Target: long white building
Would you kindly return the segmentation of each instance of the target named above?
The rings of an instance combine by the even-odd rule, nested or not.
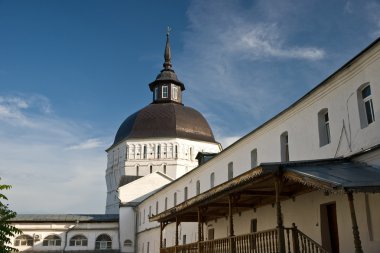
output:
[[[33,241],[32,246],[20,245],[22,239],[14,238],[14,246],[22,250],[33,250],[34,246],[41,250],[72,251],[111,250],[140,253],[163,252],[229,252],[233,253],[258,252],[364,252],[373,253],[380,252],[380,102],[380,39],[378,39],[289,107],[224,150],[216,140],[206,120],[199,112],[182,104],[182,93],[186,86],[180,82],[172,68],[169,37],[167,37],[164,68],[149,86],[152,93],[152,103],[129,117],[124,121],[117,132],[113,145],[107,149],[108,159],[106,172],[107,192],[106,217],[118,215],[117,233],[88,228],[88,242],[86,246],[80,245],[68,249],[63,246],[71,237],[56,233],[52,224],[49,228],[50,233],[60,237],[60,245],[45,246]],[[32,229],[46,229],[38,224],[42,222],[36,218],[31,228],[31,216],[25,222],[20,215],[13,222],[31,239],[36,232]],[[95,240],[104,234],[109,236],[104,240]],[[80,222],[73,225],[66,224],[66,228],[87,222]],[[69,232],[74,236],[75,227]],[[46,223],[53,223],[46,217]]]

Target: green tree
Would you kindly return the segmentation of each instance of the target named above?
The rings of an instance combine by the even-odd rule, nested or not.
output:
[[[13,237],[18,234],[21,234],[21,231],[15,227],[10,224],[10,219],[16,217],[16,212],[13,211],[9,209],[8,205],[3,202],[8,200],[6,196],[2,193],[6,190],[9,190],[11,187],[11,185],[4,185],[0,184],[0,253],[6,253],[18,250],[7,245],[11,244],[10,238]]]

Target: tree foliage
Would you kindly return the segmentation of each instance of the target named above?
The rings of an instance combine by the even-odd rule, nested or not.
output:
[[[3,202],[8,200],[6,196],[2,193],[6,190],[9,190],[11,187],[11,185],[6,185],[0,184],[0,253],[6,253],[14,251],[17,251],[17,249],[10,247],[11,243],[11,238],[18,234],[21,234],[21,231],[15,227],[10,224],[10,219],[16,217],[16,212],[13,211],[9,209],[8,205]]]

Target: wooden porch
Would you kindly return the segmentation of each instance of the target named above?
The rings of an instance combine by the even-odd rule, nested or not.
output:
[[[351,173],[355,175],[359,170],[362,175],[369,168],[349,163],[345,160],[327,160],[310,163],[304,162],[281,164],[263,164],[231,180],[219,185],[172,208],[150,217],[150,221],[160,221],[160,253],[212,253],[216,252],[227,253],[329,253],[324,248],[297,228],[293,222],[293,227],[284,227],[281,202],[291,199],[295,200],[297,196],[317,190],[328,192],[341,192],[346,194],[350,206],[355,253],[363,253],[356,218],[353,197],[353,192],[372,190],[378,190],[377,188],[369,187],[362,188],[357,186],[349,188],[335,182],[313,175],[314,171],[320,177],[323,168],[329,168],[328,172],[335,171],[341,172],[344,168],[346,174]],[[277,212],[273,218],[276,222],[276,228],[242,235],[236,235],[234,229],[234,213],[255,209],[267,205],[272,205]],[[227,218],[228,237],[211,240],[204,240],[204,223],[221,218]],[[179,238],[178,225],[183,222],[196,222],[198,226],[198,238],[197,242],[183,245],[179,245]],[[163,243],[163,231],[169,223],[175,224],[175,245],[171,247],[165,247]],[[369,179],[372,175],[372,171],[368,171]]]
[[[160,253],[216,253],[214,252],[223,253],[273,253],[280,252],[278,241],[278,229],[267,230],[259,232],[213,240],[199,242],[165,248],[161,248]],[[297,228],[293,223],[293,227],[289,228],[284,228],[286,244],[285,253],[328,253],[325,249],[306,235],[297,229]]]

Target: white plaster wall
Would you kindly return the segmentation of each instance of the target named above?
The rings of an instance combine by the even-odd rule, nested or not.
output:
[[[128,140],[121,143],[109,150],[107,154],[107,163],[106,178],[107,190],[106,213],[118,213],[119,202],[117,190],[121,176],[126,175],[136,176],[136,169],[138,165],[139,176],[150,175],[150,166],[152,166],[154,172],[159,171],[164,173],[164,166],[166,166],[166,174],[170,177],[175,179],[181,176],[196,167],[198,162],[195,158],[198,152],[206,152],[217,153],[221,151],[220,144],[176,138],[163,138],[161,139],[150,139]],[[143,150],[144,145],[147,147],[147,155],[144,159]],[[159,144],[161,148],[160,156],[157,155],[157,147]],[[175,156],[175,146],[178,146],[178,154]]]
[[[15,224],[16,227],[22,230],[24,234],[34,237],[34,235],[38,235],[41,239],[35,242],[33,247],[29,246],[24,246],[14,247],[21,251],[29,250],[40,251],[56,251],[63,250],[65,243],[65,235],[70,227],[76,223],[44,223],[21,223]],[[119,249],[118,228],[118,222],[110,222],[106,223],[80,223],[67,233],[67,242],[66,251],[75,250],[95,250],[95,241],[98,236],[102,234],[106,234],[110,236],[112,240],[112,249],[116,250]],[[86,236],[88,240],[88,246],[69,246],[69,242],[72,237],[79,234]],[[61,246],[42,246],[43,239],[50,235],[58,235],[61,239]],[[14,237],[11,242],[14,243]]]
[[[195,196],[195,186],[198,179],[201,183],[201,192],[207,191],[210,187],[210,174],[215,172],[215,186],[227,181],[227,167],[229,162],[233,162],[234,176],[239,175],[251,169],[250,152],[256,148],[257,152],[258,163],[269,162],[277,162],[281,161],[280,148],[280,136],[283,132],[288,131],[289,140],[290,160],[302,160],[319,159],[350,155],[373,146],[380,144],[380,70],[380,45],[377,45],[355,62],[332,78],[328,80],[326,85],[315,90],[306,98],[259,129],[249,134],[205,164],[186,174],[145,200],[139,207],[140,212],[148,206],[154,206],[158,200],[160,212],[164,211],[165,198],[168,199],[168,209],[174,206],[174,193],[177,193],[177,204],[183,202],[184,188],[188,187],[189,198]],[[363,84],[368,82],[371,84],[372,96],[375,112],[376,121],[364,128],[360,128],[360,120],[358,108],[357,91]],[[324,108],[328,109],[330,121],[331,143],[320,148],[317,116],[319,111]],[[270,208],[265,212],[260,213],[260,219],[274,218]],[[215,229],[215,236],[225,233],[226,227],[219,224],[215,224],[219,229]],[[144,230],[149,224],[139,227],[139,238],[143,238]],[[317,236],[312,228],[307,228],[306,233],[310,232],[312,237]],[[300,216],[306,212],[295,209],[294,213]],[[379,166],[379,159],[373,160],[372,165]],[[307,206],[298,207],[302,210]],[[275,225],[268,223],[270,228]],[[260,230],[265,228],[258,225]]]
[[[135,252],[136,240],[136,214],[134,210],[134,207],[128,207],[120,207],[119,217],[120,227],[120,244],[121,246],[120,251],[123,252]],[[124,241],[128,239],[132,241],[132,243],[133,243],[131,247],[127,246],[124,245]]]

